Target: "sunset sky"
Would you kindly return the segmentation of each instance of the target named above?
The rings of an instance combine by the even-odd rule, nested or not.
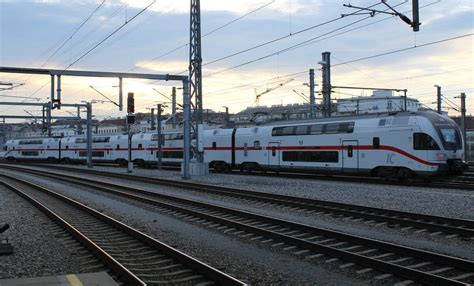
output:
[[[459,99],[454,98],[464,91],[467,95],[468,114],[474,114],[474,0],[420,0],[420,31],[416,33],[397,17],[384,14],[339,17],[356,11],[342,6],[350,2],[339,0],[238,0],[232,1],[202,0],[203,108],[224,111],[223,106],[228,106],[231,112],[237,112],[255,104],[255,95],[290,79],[289,83],[261,97],[260,105],[303,103],[303,99],[292,90],[308,94],[308,69],[316,68],[316,83],[321,82],[320,61],[322,52],[331,51],[332,84],[342,86],[358,86],[408,89],[408,96],[416,98],[425,105],[434,108],[436,97],[436,84],[441,86],[445,100],[442,107],[458,109]],[[0,65],[5,66],[64,69],[153,1],[112,0],[101,1],[64,1],[44,0],[16,1],[0,0]],[[162,1],[158,0],[151,7],[131,21],[126,26],[68,69],[127,72],[185,74],[188,67],[189,15],[189,0]],[[63,102],[72,103],[104,98],[89,87],[92,86],[114,100],[118,99],[117,79],[107,79],[62,77]],[[0,95],[15,96],[20,98],[0,97],[0,101],[33,101],[22,97],[38,98],[41,103],[47,101],[49,96],[49,77],[12,74],[0,74],[0,82],[11,82],[23,85],[10,91],[1,91]],[[139,80],[124,80],[124,92],[135,92],[136,111],[146,112],[148,108],[166,99],[153,90],[153,88],[170,95],[172,86],[180,83]],[[100,119],[125,115],[110,103],[95,103],[94,108],[95,117]],[[34,108],[0,106],[0,114],[25,114],[25,110],[40,115],[39,110]],[[391,5],[411,18],[411,1],[386,0]],[[371,94],[363,91],[334,89],[333,99]],[[377,4],[374,9],[386,10],[379,0],[352,0],[351,5],[365,7]],[[213,61],[281,37],[279,41],[218,61]],[[460,114],[453,109],[446,109],[452,115]],[[63,109],[53,115],[67,115]],[[305,43],[293,49],[286,49],[300,43]],[[315,27],[331,20],[335,21]]]

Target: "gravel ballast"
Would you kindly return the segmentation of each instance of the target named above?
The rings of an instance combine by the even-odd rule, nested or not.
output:
[[[10,223],[10,229],[0,236],[1,239],[7,237],[14,248],[14,254],[0,256],[0,279],[54,275],[91,272],[85,269],[81,259],[76,259],[78,250],[83,250],[79,243],[72,241],[69,235],[46,216],[32,205],[14,193],[3,186],[0,186],[0,224],[5,223]]]

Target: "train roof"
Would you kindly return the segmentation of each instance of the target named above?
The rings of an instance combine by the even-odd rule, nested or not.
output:
[[[443,116],[431,111],[426,111],[408,112],[400,111],[398,112],[380,113],[359,115],[341,116],[326,118],[321,118],[300,120],[282,121],[274,122],[263,124],[258,126],[277,126],[298,124],[311,123],[319,123],[334,122],[355,120],[368,119],[387,117],[396,117],[419,116],[431,118],[434,116]],[[251,126],[247,128],[252,128]]]

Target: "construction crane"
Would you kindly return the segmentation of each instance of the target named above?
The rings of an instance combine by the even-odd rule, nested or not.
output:
[[[261,96],[270,92],[281,87],[294,80],[295,79],[291,78],[283,82],[278,84],[278,85],[268,88],[264,91],[259,93],[256,92],[256,88],[255,91],[256,95],[255,104],[257,106],[259,106],[259,101]]]

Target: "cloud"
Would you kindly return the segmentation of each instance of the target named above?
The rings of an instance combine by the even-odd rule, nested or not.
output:
[[[285,14],[294,13],[315,13],[319,8],[321,6],[320,1],[312,0],[301,0],[285,1],[281,0],[269,1],[257,1],[245,0],[233,1],[211,0],[201,1],[201,11],[214,12],[227,12],[241,14],[248,12],[267,3],[271,3],[267,9],[271,11]],[[158,1],[149,9],[161,13],[189,13],[190,0],[177,0],[175,1]],[[120,2],[136,8],[143,8],[145,4],[143,0],[121,0]]]

